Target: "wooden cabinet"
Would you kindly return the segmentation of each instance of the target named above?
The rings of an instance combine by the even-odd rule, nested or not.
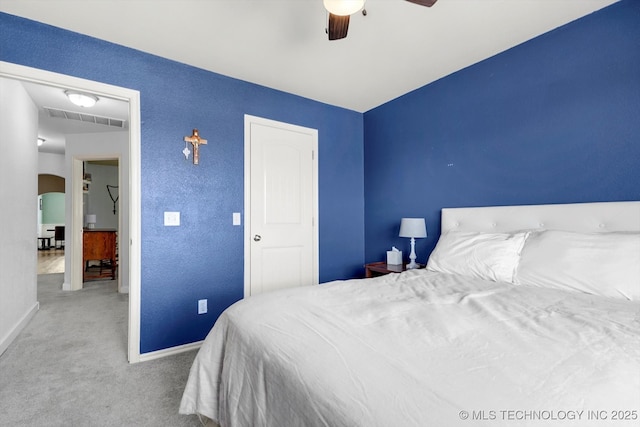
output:
[[[116,245],[117,231],[113,229],[83,229],[83,264],[84,268],[83,275],[83,281],[95,278],[107,278],[116,279],[116,270],[117,252]]]
[[[391,273],[400,273],[406,271],[406,267],[407,263],[403,263],[402,265],[390,265],[385,262],[373,262],[365,265],[365,270],[366,278],[370,278],[388,274]],[[417,264],[420,266],[417,268],[423,268],[424,265]]]

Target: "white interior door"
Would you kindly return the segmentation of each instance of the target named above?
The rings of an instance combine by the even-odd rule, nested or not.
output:
[[[282,288],[318,284],[317,191],[317,130],[291,125],[245,115],[245,172],[249,174],[245,178],[245,296]]]

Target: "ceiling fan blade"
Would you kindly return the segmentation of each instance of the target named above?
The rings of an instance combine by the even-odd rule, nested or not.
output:
[[[433,6],[436,2],[438,0],[407,0],[407,1],[420,5],[424,6],[429,7]]]
[[[350,15],[342,16],[336,15],[329,13],[328,36],[329,40],[335,40],[345,38],[347,35]]]

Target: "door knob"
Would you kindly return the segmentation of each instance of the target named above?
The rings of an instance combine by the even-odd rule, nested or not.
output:
[[[261,240],[261,236],[256,234],[253,239],[257,242]]]

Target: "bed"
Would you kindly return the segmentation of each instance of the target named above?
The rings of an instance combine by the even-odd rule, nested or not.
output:
[[[435,426],[637,425],[640,414],[640,201],[576,204],[443,209],[439,242],[429,258],[427,268],[373,278],[336,281],[316,286],[282,290],[251,297],[232,305],[219,318],[195,358],[179,409],[182,414],[198,414],[223,426]]]

